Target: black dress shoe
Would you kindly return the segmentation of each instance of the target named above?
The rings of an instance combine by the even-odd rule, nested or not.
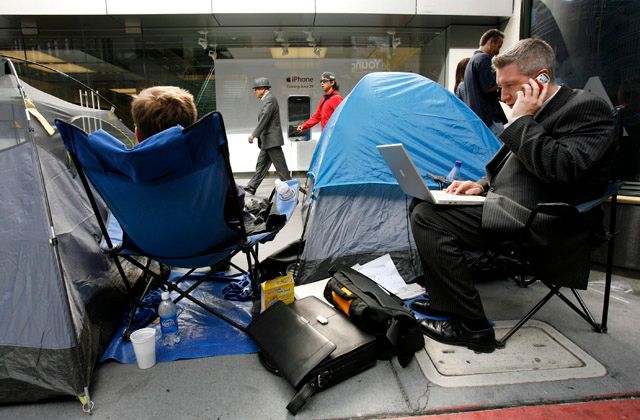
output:
[[[243,187],[242,187],[245,191],[246,192],[252,195],[255,195],[256,189],[253,187],[249,186],[245,186]]]
[[[447,344],[463,346],[468,348],[477,352],[489,353],[494,351],[496,347],[495,337],[495,333],[492,327],[476,331],[468,329],[463,323],[456,319],[448,320],[442,320],[422,319],[420,323],[423,333],[429,337],[439,342]]]

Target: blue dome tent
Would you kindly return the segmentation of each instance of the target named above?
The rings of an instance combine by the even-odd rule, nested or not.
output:
[[[408,208],[411,198],[405,196],[376,148],[377,145],[403,143],[421,173],[447,174],[456,160],[463,161],[460,179],[477,179],[483,176],[485,164],[499,148],[499,141],[471,109],[440,85],[422,76],[410,73],[385,72],[366,75],[338,107],[323,132],[313,157],[308,174],[316,197],[307,231],[305,248],[302,257],[298,283],[306,283],[327,277],[327,271],[335,262],[349,265],[366,262],[388,252],[405,280],[412,280],[420,274],[421,270],[408,219]]]

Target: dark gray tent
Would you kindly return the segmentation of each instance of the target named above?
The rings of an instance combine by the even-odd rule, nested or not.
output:
[[[122,284],[110,260],[99,251],[100,232],[79,180],[67,163],[67,156],[58,132],[51,135],[46,131],[53,125],[54,119],[73,120],[89,129],[101,126],[106,129],[131,136],[131,132],[111,112],[88,109],[61,100],[22,83],[31,111],[31,123],[27,122],[24,103],[17,86],[17,77],[3,74],[0,78],[0,320],[0,403],[26,402],[66,395],[78,396],[85,404],[94,367],[100,354],[120,322],[125,299]]]

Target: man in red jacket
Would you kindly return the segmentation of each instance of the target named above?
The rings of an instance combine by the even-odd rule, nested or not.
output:
[[[338,91],[339,87],[334,73],[330,72],[325,72],[321,74],[320,84],[324,92],[323,96],[320,100],[316,111],[310,119],[297,127],[297,130],[301,132],[314,126],[320,121],[322,129],[323,129],[333,113],[343,99]]]

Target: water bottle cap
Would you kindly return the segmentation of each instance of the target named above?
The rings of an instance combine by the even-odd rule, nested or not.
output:
[[[170,293],[167,291],[165,291],[161,293],[161,299],[164,300],[168,300],[170,296]]]
[[[463,161],[457,160],[455,162],[456,167],[457,166],[461,166],[462,162]]]
[[[285,194],[285,195],[289,193],[290,189],[289,185],[285,182],[278,180],[277,181],[275,185],[275,188],[278,193],[282,195]]]

